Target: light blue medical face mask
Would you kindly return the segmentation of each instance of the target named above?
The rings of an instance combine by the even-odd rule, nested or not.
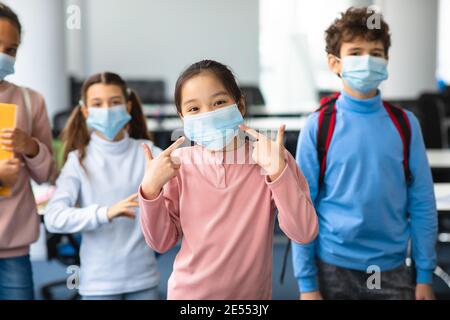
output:
[[[221,150],[231,143],[234,137],[236,137],[239,131],[238,126],[245,122],[236,104],[228,106],[217,110],[196,115],[188,116],[184,116],[184,132],[186,137],[190,140],[210,150],[215,151]]]
[[[377,89],[382,82],[388,78],[387,64],[387,60],[383,58],[370,56],[371,55],[365,55],[363,56],[346,56],[342,59],[343,67],[341,76],[349,87],[364,94]]]
[[[11,57],[11,56],[4,53],[0,53],[0,80],[4,80],[5,77],[9,75],[14,74],[15,70],[15,58]]]
[[[131,117],[126,108],[124,104],[116,106],[106,108],[94,107],[89,107],[88,112],[87,125],[91,128],[103,134],[108,140],[113,141],[116,136],[119,132],[131,119]]]

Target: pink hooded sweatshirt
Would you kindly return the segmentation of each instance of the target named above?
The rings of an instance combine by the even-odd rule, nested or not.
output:
[[[18,178],[12,189],[12,195],[8,197],[0,197],[0,258],[16,257],[28,254],[30,245],[38,239],[40,221],[30,183],[30,178],[34,179],[38,184],[48,181],[54,169],[54,164],[51,145],[52,139],[50,126],[43,97],[39,93],[26,88],[30,98],[32,125],[32,136],[39,145],[39,152],[33,159],[25,156],[20,156],[24,165],[20,170]],[[25,103],[24,96],[20,87],[3,80],[0,84],[0,103],[9,103],[18,105],[16,120],[16,126],[29,134],[28,114]]]
[[[308,185],[290,153],[286,151],[287,166],[277,180],[269,182],[259,166],[251,160],[251,152],[247,143],[236,150],[223,152],[212,152],[198,146],[176,149],[171,155],[181,158],[181,168],[179,174],[167,183],[158,197],[153,200],[146,200],[140,190],[141,223],[147,243],[157,252],[164,252],[174,247],[181,239],[181,248],[176,257],[172,273],[168,283],[168,299],[272,299],[272,250],[275,215],[274,208],[278,207],[278,219],[281,228],[288,237],[297,243],[309,243],[316,237],[318,230],[317,216],[310,198]]]

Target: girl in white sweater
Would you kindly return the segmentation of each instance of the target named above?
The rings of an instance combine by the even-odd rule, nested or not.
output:
[[[147,246],[140,228],[138,203],[136,201],[136,193],[144,173],[145,157],[141,146],[144,142],[156,153],[162,151],[150,142],[141,104],[135,92],[129,89],[123,79],[119,75],[111,73],[95,74],[86,80],[82,88],[80,104],[74,110],[62,135],[66,162],[57,182],[57,190],[45,210],[45,225],[51,233],[82,233],[82,241],[80,250],[81,266],[79,291],[84,299],[158,299],[159,277],[154,252]]]

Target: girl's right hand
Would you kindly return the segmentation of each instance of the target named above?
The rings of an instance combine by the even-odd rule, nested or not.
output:
[[[171,156],[171,153],[184,142],[184,137],[180,137],[170,146],[155,158],[154,158],[150,149],[145,143],[143,146],[147,160],[144,177],[141,186],[144,198],[150,200],[157,198],[163,187],[170,179],[178,174],[181,166],[179,159]]]
[[[136,217],[133,207],[139,207],[139,202],[135,201],[138,195],[134,194],[114,205],[108,209],[107,214],[109,221],[111,221],[116,218],[119,217],[127,217],[133,219]]]
[[[13,158],[12,159],[0,160],[0,178],[1,182],[10,187],[14,185],[17,180],[21,165],[21,163],[19,159]]]

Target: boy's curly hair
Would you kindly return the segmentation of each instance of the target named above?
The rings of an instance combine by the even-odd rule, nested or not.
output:
[[[358,8],[354,7],[350,7],[346,12],[342,13],[340,17],[335,19],[325,32],[326,47],[326,51],[328,54],[332,54],[338,57],[340,56],[340,50],[343,42],[350,42],[356,39],[361,39],[372,42],[373,41],[380,41],[383,43],[386,57],[388,56],[388,52],[391,45],[391,36],[389,32],[389,27],[380,13],[376,13],[367,7]],[[369,26],[371,23],[375,15],[379,15],[379,28],[369,28],[367,22],[369,19]]]

